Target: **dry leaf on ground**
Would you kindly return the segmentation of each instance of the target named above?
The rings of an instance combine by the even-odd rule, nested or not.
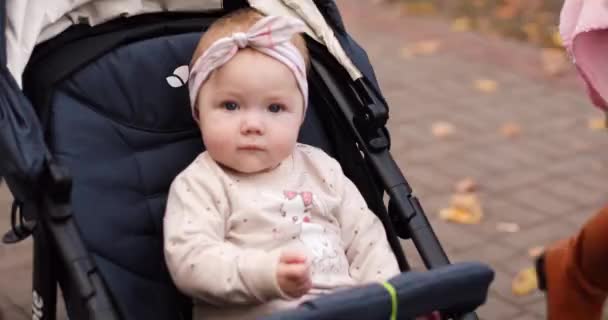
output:
[[[446,221],[463,224],[479,224],[481,220],[479,216],[473,214],[469,211],[453,208],[445,208],[440,210],[440,218]]]
[[[528,256],[532,258],[536,258],[540,256],[544,251],[544,246],[535,246],[533,247],[528,249]]]
[[[404,13],[412,15],[431,15],[437,13],[437,9],[433,3],[425,2],[416,2],[412,3],[408,3],[404,4],[405,13],[404,11]]]
[[[513,294],[520,296],[527,295],[531,293],[538,288],[538,282],[535,269],[534,267],[530,267],[520,271],[513,280],[512,285],[512,290]]]
[[[495,92],[498,88],[498,84],[496,81],[488,79],[478,79],[474,81],[474,86],[478,91],[486,93],[491,93]]]
[[[483,214],[480,203],[475,193],[457,193],[452,196],[449,208],[441,209],[439,213],[440,218],[447,221],[464,224],[477,224],[481,221]]]
[[[520,227],[518,224],[511,222],[498,222],[496,226],[497,231],[502,232],[511,233],[515,233],[520,231]]]
[[[552,39],[552,43],[558,47],[563,47],[563,41],[559,32],[560,31],[554,31],[551,38]]]
[[[434,40],[424,40],[416,42],[410,45],[406,46],[401,49],[401,57],[407,59],[417,56],[433,55],[440,47],[442,43],[438,40]]]
[[[468,177],[456,183],[456,190],[458,193],[462,193],[473,192],[477,190],[478,186],[474,179]]]
[[[467,17],[461,17],[454,19],[452,23],[451,30],[457,32],[463,32],[470,31],[472,27],[471,19]]]
[[[593,119],[589,119],[588,123],[588,127],[591,129],[596,130],[603,130],[607,129],[606,122],[607,120],[604,118],[595,118]]]
[[[455,130],[455,127],[450,123],[442,121],[440,121],[432,124],[431,129],[433,135],[438,138],[445,138],[450,136],[454,134]]]
[[[504,136],[508,138],[513,138],[520,135],[521,131],[521,127],[518,124],[514,123],[504,123],[500,129],[500,133]]]
[[[541,50],[541,60],[543,68],[544,73],[550,76],[556,76],[563,73],[567,68],[569,66],[569,62],[565,53],[563,50],[555,48],[545,48]]]

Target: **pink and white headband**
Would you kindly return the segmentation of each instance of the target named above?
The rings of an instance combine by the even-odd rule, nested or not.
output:
[[[214,70],[218,69],[232,59],[240,49],[252,48],[279,61],[288,67],[293,73],[303,97],[305,112],[308,104],[308,85],[306,75],[306,67],[304,59],[298,50],[291,42],[292,36],[305,30],[305,24],[296,18],[280,16],[268,16],[259,20],[246,32],[237,32],[228,37],[221,38],[212,44],[195,62],[190,71],[189,82],[189,92],[190,102],[193,114],[196,120],[195,106],[199,90]]]

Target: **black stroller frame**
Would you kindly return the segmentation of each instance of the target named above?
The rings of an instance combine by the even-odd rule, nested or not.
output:
[[[41,187],[29,192],[32,196],[24,202],[17,202],[13,209],[13,230],[5,236],[4,242],[16,242],[32,234],[34,238],[33,293],[33,319],[56,320],[57,284],[71,287],[70,291],[83,303],[74,309],[73,319],[119,320],[124,318],[117,309],[111,295],[82,240],[72,214],[70,198],[72,184],[70,176],[66,169],[57,164],[50,152],[46,151],[44,155],[43,170],[37,181]],[[426,267],[433,269],[451,264],[430,225],[422,207],[389,151],[390,139],[386,126],[388,115],[387,104],[371,83],[365,78],[353,81],[323,46],[313,41],[308,41],[312,59],[310,77],[311,89],[326,93],[319,96],[334,100],[327,103],[337,106],[327,112],[346,121],[343,129],[354,138],[365,161],[372,170],[371,174],[389,196],[388,214],[380,217],[388,232],[390,243],[402,270],[408,270],[409,266],[397,237],[413,241]],[[186,19],[163,31],[169,34],[200,29],[200,19]],[[477,319],[476,315],[466,308],[461,310],[442,310],[445,318],[450,317],[469,320]],[[32,96],[34,105],[45,105],[47,97],[38,93]],[[38,110],[44,127],[45,112]],[[26,92],[35,92],[37,88],[25,86]],[[0,0],[0,10],[4,9],[4,1]],[[11,187],[11,176],[6,180]],[[69,272],[57,272],[61,268]],[[61,71],[55,77],[62,77]]]

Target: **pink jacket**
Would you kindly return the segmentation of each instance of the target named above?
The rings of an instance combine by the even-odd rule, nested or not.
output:
[[[564,45],[573,59],[575,64],[586,84],[592,103],[608,112],[608,0],[565,0],[561,13],[559,29]]]

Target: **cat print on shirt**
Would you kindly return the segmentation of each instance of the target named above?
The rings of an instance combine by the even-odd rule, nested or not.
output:
[[[312,274],[320,276],[344,272],[346,268],[345,263],[344,255],[339,252],[344,250],[338,247],[335,241],[331,240],[330,236],[321,225],[314,223],[312,213],[315,197],[311,192],[283,191],[284,198],[280,209],[282,217],[295,224],[300,226],[300,232],[298,238],[306,247],[312,255]]]

